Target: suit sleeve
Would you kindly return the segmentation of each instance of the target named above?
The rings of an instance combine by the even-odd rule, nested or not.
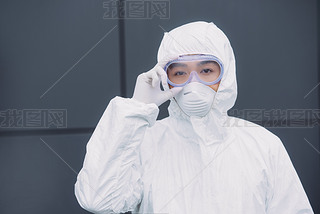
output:
[[[75,195],[80,205],[85,209],[94,213],[120,213],[134,210],[136,206],[140,203],[142,196],[141,166],[139,156],[139,146],[143,139],[146,128],[154,124],[159,111],[158,107],[154,104],[146,104],[130,99],[116,97],[110,101],[108,106],[95,129],[87,145],[87,150],[84,162],[83,167],[78,175],[75,187]]]
[[[313,211],[303,187],[287,152],[280,139],[277,137],[276,143],[274,148],[270,155],[271,156],[272,168],[273,174],[271,180],[271,188],[269,194],[267,205],[267,214],[312,214]]]

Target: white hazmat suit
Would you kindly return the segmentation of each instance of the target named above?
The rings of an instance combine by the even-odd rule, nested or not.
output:
[[[111,100],[88,143],[83,167],[78,176],[75,186],[75,194],[80,205],[86,210],[96,213],[123,213],[129,211],[140,213],[201,214],[211,213],[224,214],[296,214],[313,213],[304,189],[285,149],[281,141],[277,136],[260,126],[241,119],[228,116],[227,112],[235,103],[237,91],[234,54],[230,44],[223,32],[212,23],[202,22],[194,22],[179,27],[165,34],[158,52],[158,65],[163,65],[181,55],[192,54],[211,54],[221,59],[224,65],[224,73],[210,111],[205,117],[188,116],[181,111],[175,99],[171,99],[168,118],[157,121],[158,105],[178,93],[178,91],[162,94],[161,101],[151,99],[156,97],[152,93],[149,100],[142,102],[144,90],[135,89],[140,93],[140,99],[115,97]]]

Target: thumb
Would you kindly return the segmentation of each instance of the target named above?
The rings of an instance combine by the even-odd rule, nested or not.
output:
[[[175,96],[180,92],[182,91],[183,87],[174,87],[174,88],[167,90],[170,91],[172,96],[171,95],[170,99]]]
[[[156,102],[155,103],[159,106],[165,102],[178,94],[183,88],[184,87],[176,87],[165,91],[161,91],[160,95]]]
[[[168,100],[172,98],[178,94],[183,88],[184,87],[174,87],[174,88],[164,91],[163,92],[163,96],[165,100]]]

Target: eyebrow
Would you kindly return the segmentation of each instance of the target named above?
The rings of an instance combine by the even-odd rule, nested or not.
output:
[[[173,64],[169,65],[168,69],[172,69],[176,67],[187,67],[187,65],[183,63],[171,63]]]
[[[172,69],[176,67],[188,67],[186,64],[177,62],[178,63],[174,63],[170,64],[168,68],[166,69]],[[197,63],[197,66],[208,64],[210,63],[218,65],[218,63],[214,61],[210,60],[205,60],[207,61],[199,61],[201,62]]]
[[[211,63],[215,64],[219,64],[217,62],[210,60],[206,60],[208,61],[201,61],[196,65],[199,65],[197,66]]]

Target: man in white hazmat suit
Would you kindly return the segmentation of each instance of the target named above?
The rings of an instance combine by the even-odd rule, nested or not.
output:
[[[138,76],[133,98],[116,97],[111,100],[88,143],[86,156],[75,186],[75,194],[81,206],[88,211],[96,213],[123,213],[129,211],[140,213],[201,214],[209,213],[226,214],[296,214],[313,213],[304,189],[285,149],[281,141],[278,137],[262,127],[244,120],[228,116],[227,112],[235,103],[237,92],[234,55],[230,43],[222,31],[213,24],[201,21],[184,25],[165,33],[158,52],[158,63],[154,68]],[[169,117],[156,122],[159,105],[170,98]],[[161,81],[164,90],[159,89]]]

